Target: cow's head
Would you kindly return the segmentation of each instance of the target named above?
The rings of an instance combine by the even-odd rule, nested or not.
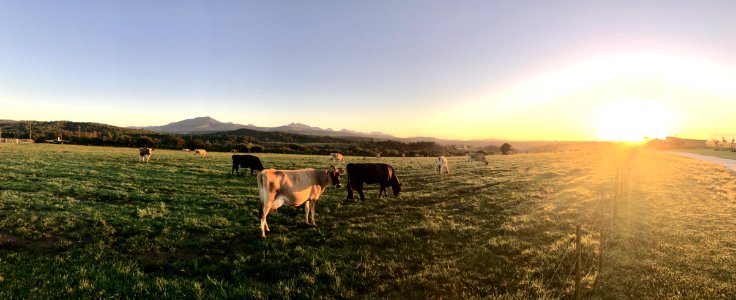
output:
[[[341,168],[336,168],[332,165],[327,171],[327,173],[331,180],[335,188],[341,188],[340,178],[340,175],[344,173],[344,170]]]
[[[396,176],[394,174],[394,176],[390,182],[393,193],[395,197],[398,197],[399,193],[400,193],[402,184]]]

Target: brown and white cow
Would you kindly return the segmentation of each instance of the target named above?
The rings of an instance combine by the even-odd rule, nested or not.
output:
[[[194,152],[193,156],[209,157],[208,156],[207,151],[204,149],[195,149]]]
[[[339,176],[344,173],[342,168],[337,169],[333,166],[326,170],[307,169],[297,170],[285,170],[265,169],[258,173],[257,177],[257,181],[260,199],[261,209],[260,225],[262,238],[266,237],[265,233],[270,231],[267,222],[267,215],[271,210],[275,210],[284,204],[297,207],[305,203],[305,222],[310,225],[309,218],[311,213],[311,225],[316,226],[315,213],[316,202],[320,197],[328,186],[333,185],[337,188],[341,188]]]
[[[147,163],[150,159],[151,155],[152,156],[154,149],[150,148],[140,148],[139,151],[140,157],[140,161],[144,161]]]
[[[330,160],[333,162],[339,161],[344,163],[343,155],[340,153],[330,153]]]
[[[437,173],[441,175],[443,171],[447,173],[448,174],[450,173],[449,168],[448,162],[447,158],[443,155],[439,155],[437,158],[436,163],[436,169]]]
[[[486,160],[485,153],[483,152],[478,152],[474,153],[468,153],[468,162],[478,161],[483,162],[486,164],[484,165],[488,165],[488,161]]]

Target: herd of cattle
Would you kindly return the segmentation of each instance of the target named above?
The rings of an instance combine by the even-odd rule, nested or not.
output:
[[[347,172],[347,199],[354,200],[354,191],[358,193],[361,200],[365,200],[363,189],[364,184],[379,184],[379,197],[384,196],[388,197],[386,190],[390,185],[394,197],[398,197],[402,185],[393,167],[385,163],[348,163],[345,170],[332,166],[325,170],[308,169],[294,170],[286,170],[266,169],[258,157],[251,155],[232,155],[232,169],[230,174],[240,175],[239,168],[249,168],[251,175],[258,170],[256,179],[260,198],[260,221],[261,237],[265,238],[269,228],[267,222],[268,213],[284,205],[296,207],[305,204],[305,222],[309,225],[317,226],[314,215],[317,200],[330,185],[341,189],[340,176]],[[450,173],[448,161],[444,155],[439,155],[436,160],[436,170],[437,174]],[[483,152],[468,154],[468,162],[478,161],[489,165]],[[154,150],[150,148],[140,148],[141,161],[148,162]],[[344,156],[339,153],[330,153],[330,160],[344,163]],[[194,156],[207,157],[207,152],[203,149],[194,149]]]
[[[140,161],[148,162],[153,154],[154,150],[153,148],[140,148],[139,151],[140,157]],[[204,149],[196,149],[195,148],[193,157],[194,156],[208,157],[207,151]],[[192,150],[187,149],[183,149],[184,152],[189,152]]]

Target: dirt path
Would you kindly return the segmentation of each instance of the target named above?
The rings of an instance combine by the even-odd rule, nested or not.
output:
[[[736,160],[704,155],[697,154],[684,152],[664,152],[668,153],[688,157],[696,159],[703,161],[709,162],[724,166],[728,168],[733,171],[736,171]]]

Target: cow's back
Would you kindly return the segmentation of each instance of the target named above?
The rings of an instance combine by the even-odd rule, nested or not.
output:
[[[259,158],[255,156],[251,155],[232,155],[232,160],[234,165],[238,165],[256,170],[263,170],[264,168]]]
[[[390,165],[383,163],[350,163],[346,166],[349,182],[361,182],[370,184],[375,183],[387,183],[393,176],[393,169]]]

